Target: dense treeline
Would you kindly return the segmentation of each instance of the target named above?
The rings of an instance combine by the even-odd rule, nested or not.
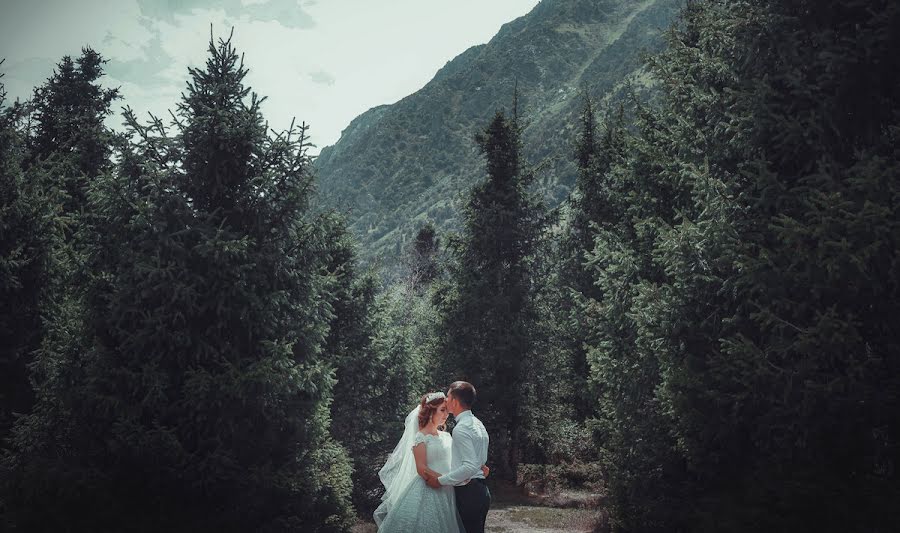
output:
[[[898,401],[900,355],[894,317],[898,316],[898,164],[896,147],[900,91],[895,36],[887,29],[897,25],[900,9],[890,2],[704,2],[689,3],[664,52],[650,62],[663,92],[660,108],[640,109],[625,153],[613,151],[614,165],[595,174],[608,193],[609,216],[598,217],[594,248],[587,256],[598,290],[588,307],[594,337],[588,341],[590,364],[601,391],[598,441],[611,458],[611,488],[623,528],[630,530],[748,530],[888,531],[896,521]]]
[[[518,145],[493,120],[487,131],[501,152],[486,150],[486,179],[475,188],[464,212],[465,226],[446,258],[447,272],[435,295],[442,322],[438,352],[452,373],[486,385],[490,391],[481,406],[503,445],[493,459],[510,471],[523,462],[600,462],[609,493],[614,528],[625,531],[889,531],[897,521],[898,394],[900,383],[900,337],[895,330],[900,280],[897,143],[900,93],[896,27],[900,8],[889,2],[729,2],[691,1],[668,36],[668,49],[648,61],[658,89],[652,102],[635,100],[625,109],[611,109],[599,122],[593,101],[586,101],[574,155],[580,170],[575,192],[563,208],[549,216],[523,194],[484,195],[502,183],[523,183]],[[580,446],[589,434],[594,446]]]
[[[377,272],[360,270],[357,247],[341,216],[316,210],[305,125],[276,135],[266,130],[261,99],[242,83],[247,70],[228,39],[210,44],[206,68],[194,69],[170,126],[155,117],[144,125],[126,108],[124,134],[103,126],[119,93],[101,86],[103,59],[93,49],[63,61],[27,103],[0,103],[0,292],[0,350],[3,525],[16,530],[192,530],[344,531],[379,502],[378,470],[401,432],[403,417],[421,393],[467,378],[480,389],[476,410],[491,432],[493,478],[516,478],[532,463],[563,466],[574,480],[603,481],[616,531],[890,531],[897,522],[900,391],[900,203],[900,36],[900,7],[888,1],[804,2],[697,0],[687,4],[662,53],[648,60],[657,93],[610,110],[586,95],[572,155],[580,172],[571,198],[558,209],[548,210],[534,192],[541,170],[524,161],[518,95],[474,137],[485,176],[466,197],[460,233],[443,235],[426,222],[405,254],[403,278],[383,286]]]
[[[3,225],[16,231],[3,232],[4,289],[28,314],[12,308],[4,318],[4,364],[16,370],[16,385],[35,397],[30,408],[16,388],[4,388],[3,512],[6,526],[20,530],[120,531],[125,530],[293,530],[344,531],[352,525],[351,484],[352,459],[331,434],[331,414],[346,419],[348,395],[360,394],[354,405],[363,409],[378,397],[365,390],[346,390],[348,358],[368,361],[372,279],[353,270],[353,252],[340,219],[308,209],[313,188],[305,125],[273,136],[261,116],[261,99],[242,83],[247,70],[228,40],[210,45],[206,68],[190,70],[190,82],[168,128],[157,118],[144,126],[126,109],[127,132],[115,135],[102,124],[117,93],[99,88],[103,59],[88,48],[76,62],[66,57],[29,103],[3,109]],[[8,421],[15,412],[18,420],[10,433]],[[401,375],[389,387],[406,386]],[[357,411],[355,421],[372,418]]]

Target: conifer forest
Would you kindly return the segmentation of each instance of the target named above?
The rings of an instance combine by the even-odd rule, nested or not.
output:
[[[900,526],[900,3],[888,0],[542,0],[529,15],[504,27],[493,41],[452,61],[417,95],[359,117],[336,144],[314,154],[310,136],[317,126],[298,115],[286,130],[271,128],[266,99],[247,79],[256,67],[241,51],[241,26],[208,28],[208,46],[163,116],[131,108],[126,88],[109,83],[103,42],[86,43],[77,54],[61,56],[26,98],[10,98],[0,62],[0,530],[14,532],[365,532],[384,491],[378,472],[403,432],[403,419],[425,394],[465,379],[478,389],[474,411],[490,434],[488,487],[495,493],[584,491],[596,495],[584,508],[600,517],[582,530],[623,533],[896,532]],[[542,24],[568,39],[566,47],[537,39]],[[564,99],[544,84],[578,79]],[[646,26],[613,31],[615,18]]]

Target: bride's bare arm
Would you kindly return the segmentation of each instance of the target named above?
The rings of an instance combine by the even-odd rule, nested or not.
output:
[[[426,480],[430,477],[435,478],[440,477],[441,474],[434,471],[427,467],[426,448],[424,443],[421,443],[413,447],[413,454],[415,459],[417,472],[419,476]]]

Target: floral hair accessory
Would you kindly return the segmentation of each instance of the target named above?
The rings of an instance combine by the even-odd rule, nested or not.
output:
[[[426,395],[426,402],[430,403],[431,402],[437,399],[446,399],[446,397],[445,393],[441,392],[433,392]]]

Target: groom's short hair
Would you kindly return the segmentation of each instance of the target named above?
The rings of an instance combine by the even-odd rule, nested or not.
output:
[[[450,385],[448,393],[459,401],[464,407],[472,407],[476,398],[476,391],[473,385],[464,381],[456,381]]]

